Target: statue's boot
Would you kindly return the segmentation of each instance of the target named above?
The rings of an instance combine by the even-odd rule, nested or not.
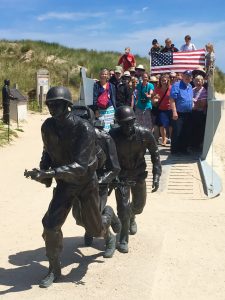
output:
[[[124,253],[128,253],[129,249],[128,248],[128,241],[129,237],[128,233],[129,229],[129,219],[127,220],[122,220],[121,222],[122,226],[119,239],[119,243],[117,244],[117,248],[119,252]]]
[[[84,239],[84,244],[86,247],[90,247],[92,245],[93,241],[93,236],[92,236],[85,232]]]
[[[61,274],[61,269],[60,262],[58,258],[53,258],[55,259],[49,259],[49,269],[48,273],[46,277],[42,279],[39,285],[39,287],[43,288],[47,288],[53,284],[53,282],[55,282],[60,278]]]
[[[105,238],[105,242],[106,246],[105,251],[103,255],[104,258],[111,258],[113,255],[116,249],[116,236],[111,233],[109,229],[108,231]]]
[[[135,220],[135,215],[133,215],[132,217],[131,215],[130,222],[130,235],[135,235],[137,232],[137,224]]]

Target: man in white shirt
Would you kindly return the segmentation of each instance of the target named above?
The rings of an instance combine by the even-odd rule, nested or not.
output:
[[[180,51],[190,51],[197,50],[197,49],[193,43],[191,43],[191,37],[190,35],[186,35],[184,39],[185,40],[185,44],[181,46]]]

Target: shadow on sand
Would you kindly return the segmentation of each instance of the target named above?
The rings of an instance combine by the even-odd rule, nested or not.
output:
[[[8,269],[0,268],[0,284],[9,288],[3,291],[0,291],[0,295],[28,290],[32,288],[32,285],[37,285],[42,278],[47,274],[47,268],[40,263],[46,260],[45,251],[45,247],[44,247],[33,250],[29,250],[17,253],[9,256],[9,263],[18,267]],[[86,284],[82,280],[86,273],[90,264],[95,263],[103,263],[103,260],[98,260],[98,258],[102,256],[104,247],[104,240],[95,239],[92,247],[100,251],[99,253],[92,255],[86,256],[82,253],[83,243],[83,237],[70,237],[68,238],[64,238],[64,249],[61,258],[62,268],[74,264],[78,264],[78,267],[72,269],[69,274],[61,277],[59,282],[72,282],[76,284]]]

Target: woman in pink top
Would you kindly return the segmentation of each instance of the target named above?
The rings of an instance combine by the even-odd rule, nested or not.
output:
[[[169,138],[171,135],[172,129],[171,125],[172,117],[172,113],[170,105],[170,92],[171,88],[169,75],[166,74],[161,76],[159,83],[159,87],[157,87],[154,91],[153,98],[153,102],[158,108],[158,112],[157,121],[156,121],[160,128],[160,132],[162,139],[162,146],[166,146],[167,140],[167,129],[169,129]]]

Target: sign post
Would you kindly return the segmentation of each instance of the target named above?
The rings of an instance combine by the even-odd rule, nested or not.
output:
[[[45,101],[46,95],[50,87],[50,75],[48,70],[46,69],[39,69],[37,72],[37,76],[36,80],[37,86],[36,90],[37,92],[37,99],[39,102],[40,96],[41,94],[41,98],[43,94],[43,101]],[[42,91],[41,89],[42,86]]]

